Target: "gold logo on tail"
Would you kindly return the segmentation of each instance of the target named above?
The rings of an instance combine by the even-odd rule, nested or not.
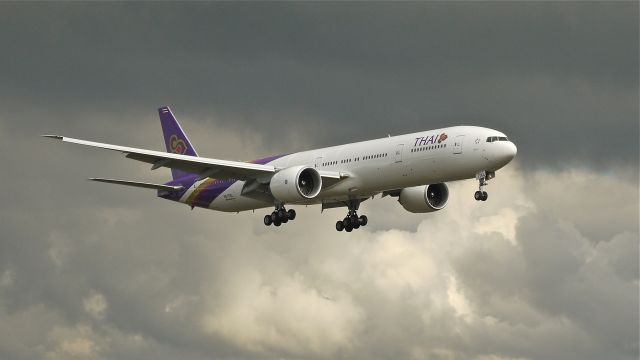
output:
[[[172,153],[181,154],[185,154],[187,150],[187,146],[183,140],[178,138],[177,135],[171,135],[170,139],[169,140],[169,145]]]

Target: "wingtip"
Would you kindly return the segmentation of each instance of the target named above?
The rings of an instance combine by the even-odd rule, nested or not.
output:
[[[59,140],[63,140],[64,137],[59,135],[40,135],[43,137],[55,139]]]

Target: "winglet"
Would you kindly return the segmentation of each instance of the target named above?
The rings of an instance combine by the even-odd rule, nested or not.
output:
[[[55,139],[59,140],[63,140],[64,137],[59,135],[40,135],[43,137]]]

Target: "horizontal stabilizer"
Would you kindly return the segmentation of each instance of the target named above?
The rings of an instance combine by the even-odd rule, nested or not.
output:
[[[88,180],[107,183],[136,187],[153,189],[158,190],[171,191],[175,191],[179,190],[183,188],[182,186],[174,186],[159,184],[140,182],[129,181],[112,179],[98,178],[89,178]]]

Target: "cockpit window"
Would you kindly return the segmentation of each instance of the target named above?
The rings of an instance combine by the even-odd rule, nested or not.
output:
[[[493,137],[488,137],[486,140],[486,142],[503,141],[508,141],[508,138],[506,137],[491,136]]]

